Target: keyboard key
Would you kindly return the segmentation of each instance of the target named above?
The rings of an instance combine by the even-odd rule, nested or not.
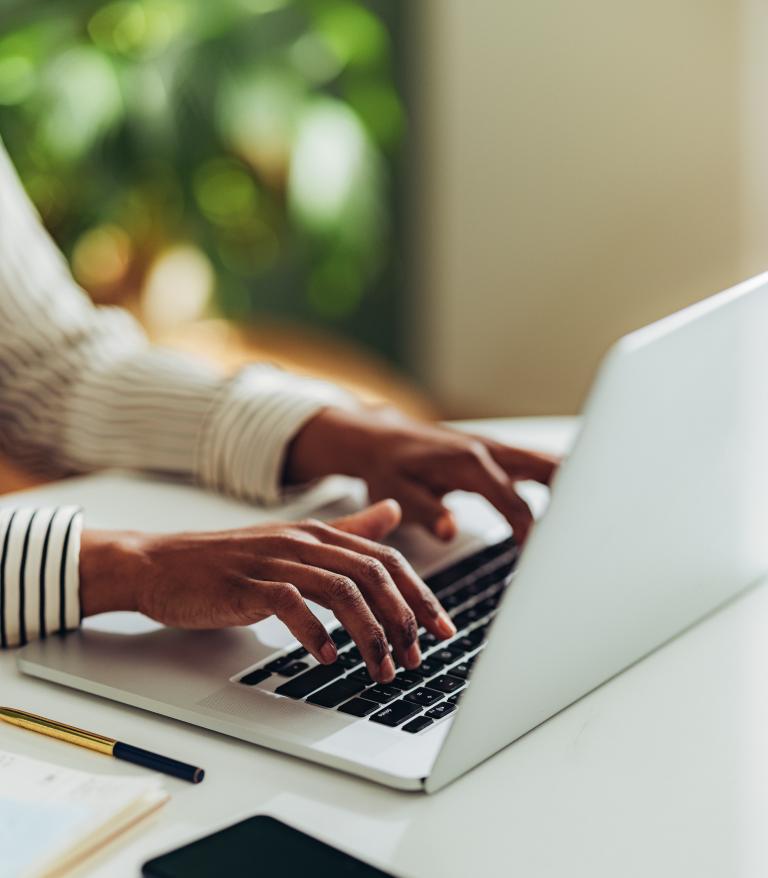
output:
[[[296,661],[304,658],[308,655],[308,651],[303,647],[299,647],[288,653],[287,658],[291,659],[292,661]]]
[[[487,547],[480,551],[477,556],[481,564],[485,564],[494,559],[502,556],[508,554],[514,557],[517,552],[517,545],[513,536],[509,536],[502,541]]]
[[[433,679],[429,681],[425,684],[429,689],[444,693],[453,693],[465,685],[465,681],[461,679],[448,675],[444,675]]]
[[[471,666],[466,662],[455,666],[449,669],[448,673],[453,676],[466,680],[471,672]]]
[[[430,658],[423,660],[418,669],[418,672],[425,678],[427,678],[435,675],[441,673],[443,667],[442,663],[434,661]]]
[[[475,635],[482,638],[481,643],[485,643],[486,640],[487,642],[489,629],[493,621],[491,620],[479,626],[471,633]]]
[[[424,706],[430,706],[441,698],[441,694],[429,688],[420,688],[405,694],[404,699],[410,702]]]
[[[340,648],[351,642],[351,637],[345,629],[341,628],[338,628],[331,632],[329,636],[336,646]]]
[[[452,642],[452,644],[467,651],[477,648],[485,639],[485,628],[478,628]]]
[[[429,577],[424,580],[431,591],[439,598],[441,593],[450,588],[457,580],[459,576],[450,569]]]
[[[316,705],[329,708],[335,707],[361,692],[364,688],[364,684],[346,677],[339,680],[311,695],[307,698],[307,702]]]
[[[489,596],[498,596],[503,595],[506,589],[506,581],[503,579],[491,584],[489,591]]]
[[[240,679],[238,682],[244,685],[253,686],[263,681],[271,676],[271,672],[265,668],[261,668],[251,672]]]
[[[357,667],[361,664],[361,660],[347,653],[341,653],[338,657],[338,661],[345,669],[350,670]]]
[[[338,711],[356,717],[363,717],[367,716],[374,711],[379,710],[381,706],[380,704],[363,698],[354,698],[338,707]]]
[[[403,731],[411,733],[416,733],[433,724],[433,720],[428,718],[425,716],[418,716],[403,726]]]
[[[484,617],[488,613],[482,611],[476,607],[470,607],[470,608],[457,615],[452,620],[457,629],[461,630],[476,621]]]
[[[479,586],[479,591],[477,593],[484,591],[495,585],[499,587],[503,587],[504,580],[508,572],[507,566],[502,566],[489,573],[484,575],[477,580],[477,586]]]
[[[289,655],[283,655],[265,665],[265,669],[271,672],[277,672],[294,661]]]
[[[474,590],[475,583],[470,583],[463,587],[453,594],[452,596],[455,600],[454,607],[464,603],[474,596],[473,595],[479,593]]]
[[[296,699],[301,699],[340,676],[344,674],[344,668],[336,662],[330,665],[319,665],[282,685],[275,690],[277,694]]]
[[[365,698],[376,701],[381,704],[385,704],[397,698],[402,694],[399,689],[386,685],[378,685],[367,689],[364,694]]]
[[[362,656],[360,651],[358,647],[354,646],[351,649],[347,650],[345,654],[351,656],[355,658],[359,661],[362,661]]]
[[[464,655],[465,650],[451,645],[451,646],[438,650],[429,656],[431,661],[445,665],[452,664]]]
[[[464,693],[464,689],[448,698],[446,702],[456,706]]]
[[[459,562],[427,578],[425,581],[429,588],[437,595],[448,589],[461,579],[467,572],[463,566],[463,562]]]
[[[295,661],[278,671],[279,675],[286,677],[292,677],[308,669],[309,667],[308,663],[301,661]]]
[[[437,704],[425,713],[425,716],[434,719],[440,719],[450,714],[456,709],[455,705],[447,701]]]
[[[437,637],[431,633],[427,632],[419,636],[419,644],[422,651],[425,651],[436,645],[438,641]]]
[[[438,665],[442,669],[447,664],[453,663],[456,659],[453,654],[440,650],[436,650],[434,653],[430,654],[429,659],[433,666]]]
[[[511,568],[517,558],[517,548],[512,537],[500,543],[490,546],[471,556],[427,578],[426,582],[430,589],[438,595],[464,577],[473,573],[480,568],[496,560],[496,566],[505,569]]]
[[[477,605],[476,608],[485,615],[494,611],[496,608],[500,599],[501,595],[497,594],[486,598]]]
[[[406,721],[419,712],[421,708],[415,704],[401,700],[396,701],[369,717],[370,721],[376,722],[390,727],[394,727]]]
[[[422,683],[422,676],[418,671],[402,671],[396,675],[395,679],[389,685],[404,691],[414,688]]]
[[[464,588],[469,597],[475,596],[485,591],[488,587],[487,577],[481,577],[481,578],[470,583]]]
[[[451,653],[455,656],[455,660],[461,658],[465,655],[467,651],[464,646],[460,644],[455,640],[454,640],[445,645],[445,649]]]
[[[358,680],[369,686],[375,683],[365,668],[361,668],[357,670],[352,672],[349,676],[354,679]]]

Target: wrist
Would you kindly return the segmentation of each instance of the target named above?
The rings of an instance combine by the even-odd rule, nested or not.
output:
[[[138,609],[140,585],[143,579],[144,538],[141,534],[129,532],[85,530],[81,540],[79,571],[81,614],[85,617],[112,611],[134,611]]]
[[[344,475],[363,478],[363,464],[371,432],[371,414],[336,408],[325,408],[305,424],[289,445],[284,472],[285,484],[303,484],[330,475]]]

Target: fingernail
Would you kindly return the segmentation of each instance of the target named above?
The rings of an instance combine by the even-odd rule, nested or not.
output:
[[[434,530],[437,537],[442,540],[445,541],[451,540],[455,534],[455,526],[450,516],[445,515],[437,520]]]
[[[328,641],[320,648],[320,656],[324,664],[331,664],[337,659],[337,650],[334,644],[330,641]]]
[[[405,655],[406,662],[406,666],[410,668],[418,667],[421,662],[421,653],[418,642],[414,642],[408,649]]]
[[[379,674],[384,682],[389,682],[395,677],[395,666],[391,657],[387,656],[380,664],[379,669]]]
[[[445,612],[440,612],[437,618],[437,622],[440,632],[443,636],[448,637],[455,635],[457,633],[457,629],[449,617]]]

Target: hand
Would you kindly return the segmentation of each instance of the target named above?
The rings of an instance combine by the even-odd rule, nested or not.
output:
[[[331,525],[316,521],[272,524],[222,532],[163,535],[85,531],[81,549],[81,605],[84,617],[111,610],[137,610],[162,623],[181,628],[204,629],[249,625],[275,614],[318,661],[326,665],[336,660],[336,647],[321,623],[304,602],[308,598],[332,611],[357,643],[372,679],[389,683],[396,669],[390,655],[389,641],[400,664],[409,669],[419,666],[421,659],[417,636],[419,624],[441,639],[454,635],[455,629],[439,602],[400,553],[377,542],[399,525],[402,514],[397,503],[387,500]]]
[[[352,412],[329,408],[320,412],[299,432],[288,451],[284,478],[289,483],[300,483],[334,473],[359,477],[367,483],[371,500],[393,497],[401,504],[405,520],[420,523],[443,540],[451,540],[457,530],[454,518],[442,502],[443,495],[457,489],[479,493],[493,504],[508,520],[518,541],[524,542],[533,523],[532,512],[516,491],[516,482],[531,479],[548,485],[557,466],[557,459],[549,455],[514,448],[493,440],[411,420],[395,412],[373,410]]]

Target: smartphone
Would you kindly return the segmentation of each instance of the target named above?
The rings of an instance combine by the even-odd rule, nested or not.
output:
[[[278,878],[386,878],[393,877],[269,816],[255,816],[145,863],[141,872],[145,878],[247,878]]]

